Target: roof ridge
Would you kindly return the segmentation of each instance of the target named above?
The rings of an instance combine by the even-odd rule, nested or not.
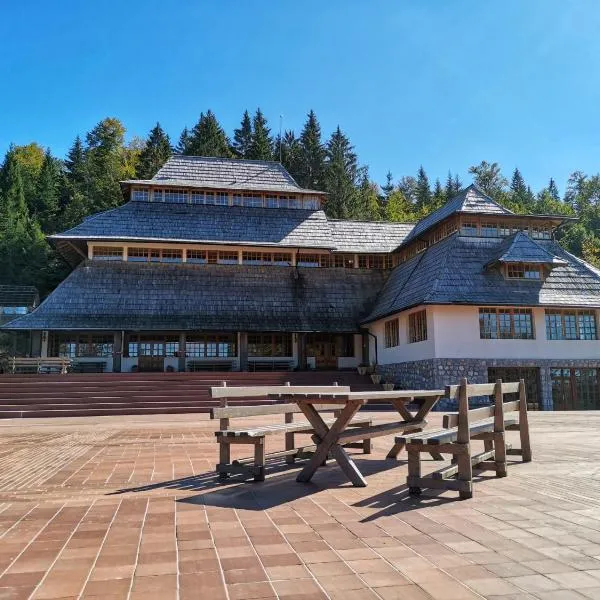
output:
[[[198,159],[214,161],[244,162],[248,163],[265,164],[272,164],[280,166],[285,169],[284,165],[278,161],[272,160],[266,160],[252,159],[229,157],[221,157],[198,155],[190,155],[174,153],[167,160],[167,161],[173,158]]]

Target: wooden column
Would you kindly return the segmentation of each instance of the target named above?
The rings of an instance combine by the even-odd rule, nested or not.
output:
[[[302,370],[306,369],[306,333],[297,333],[298,345],[298,369]]]
[[[179,372],[186,372],[186,334],[183,332],[179,334],[179,346],[178,369]]]
[[[118,331],[114,332],[113,345],[113,360],[112,371],[118,373],[122,372],[122,359],[123,337],[123,331]]]
[[[248,337],[247,332],[240,332],[239,337],[239,359],[240,371],[248,371]]]
[[[370,338],[368,332],[365,331],[361,332],[362,340],[362,355],[361,362],[366,365],[370,364]]]
[[[49,332],[45,330],[41,332],[41,339],[40,356],[44,358],[48,357],[49,334]]]

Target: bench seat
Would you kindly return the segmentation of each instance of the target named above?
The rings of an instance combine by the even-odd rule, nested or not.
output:
[[[215,434],[218,438],[239,438],[248,437],[252,438],[281,433],[313,433],[313,428],[308,422],[293,422],[292,423],[276,424],[247,429],[216,431]],[[351,425],[360,426],[371,424],[371,418],[358,417],[351,421]],[[333,419],[324,419],[325,423],[329,426],[336,421]]]

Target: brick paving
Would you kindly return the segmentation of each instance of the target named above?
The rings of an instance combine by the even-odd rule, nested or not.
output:
[[[367,488],[352,488],[333,464],[319,471],[310,485],[295,483],[296,468],[273,463],[265,483],[218,482],[212,471],[218,453],[208,415],[179,415],[0,421],[0,600],[76,598],[114,600],[223,599],[236,600],[278,598],[287,600],[340,599],[424,600],[503,599],[579,600],[600,598],[600,413],[531,413],[534,460],[531,464],[509,463],[508,478],[498,479],[486,474],[477,479],[474,499],[460,502],[452,492],[410,499],[405,488],[406,464],[383,459],[392,442],[390,437],[374,439],[374,454],[366,456],[352,450],[369,484]],[[391,413],[373,413],[375,421],[391,419]],[[269,449],[281,447],[283,440],[271,439]]]

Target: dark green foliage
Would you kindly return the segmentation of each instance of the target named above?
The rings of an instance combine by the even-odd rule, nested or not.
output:
[[[174,150],[178,154],[189,154],[187,150],[190,143],[190,133],[187,127],[185,127],[180,135],[178,143]]]
[[[45,154],[44,161],[38,179],[36,189],[36,196],[34,202],[34,209],[31,216],[38,221],[42,230],[46,233],[54,232],[57,221],[61,191],[62,177],[61,165],[59,161],[52,156],[49,150]]]
[[[252,123],[252,133],[250,146],[246,158],[254,160],[262,160],[267,161],[272,159],[273,149],[273,142],[270,134],[270,130],[267,125],[267,121],[259,108],[254,115]]]
[[[201,113],[198,123],[194,126],[186,142],[184,138],[185,147],[182,153],[187,155],[231,158],[233,155],[227,135],[212,111],[208,110],[206,114]]]
[[[560,200],[560,196],[557,185],[556,184],[553,178],[550,178],[548,188],[547,188],[549,193],[553,199],[557,201]]]
[[[65,162],[65,166],[67,173],[68,179],[72,186],[77,189],[82,189],[85,181],[85,153],[81,137],[78,135],[67,155]]]
[[[151,179],[172,154],[172,150],[169,137],[157,122],[154,128],[151,130],[144,146],[140,153],[136,171],[136,177],[140,179]]]
[[[504,196],[508,182],[502,174],[498,163],[490,163],[483,161],[478,165],[469,167],[469,173],[473,175],[474,183],[480,187],[483,191],[495,200],[500,201]]]
[[[441,207],[447,200],[445,192],[441,185],[439,178],[437,178],[435,182],[434,189],[432,196],[431,205],[434,210]]]
[[[305,188],[318,190],[323,188],[323,176],[325,165],[325,149],[321,140],[321,129],[315,113],[311,110],[308,114],[307,120],[300,135],[300,161],[299,168],[296,178],[299,184]]]
[[[281,156],[281,163],[295,180],[299,181],[301,162],[301,146],[293,131],[289,130],[284,132],[282,138],[278,135],[275,141],[274,148],[273,160],[279,161]]]
[[[394,190],[393,177],[392,173],[389,170],[386,175],[386,182],[385,184],[381,186],[381,190],[383,193],[385,198],[387,199]]]
[[[431,208],[432,195],[428,178],[422,165],[420,166],[417,175],[415,190],[415,202],[417,210],[421,213],[426,213],[430,212]]]
[[[239,128],[234,130],[233,143],[233,148],[238,158],[248,158],[252,142],[252,122],[247,109],[244,114]]]

